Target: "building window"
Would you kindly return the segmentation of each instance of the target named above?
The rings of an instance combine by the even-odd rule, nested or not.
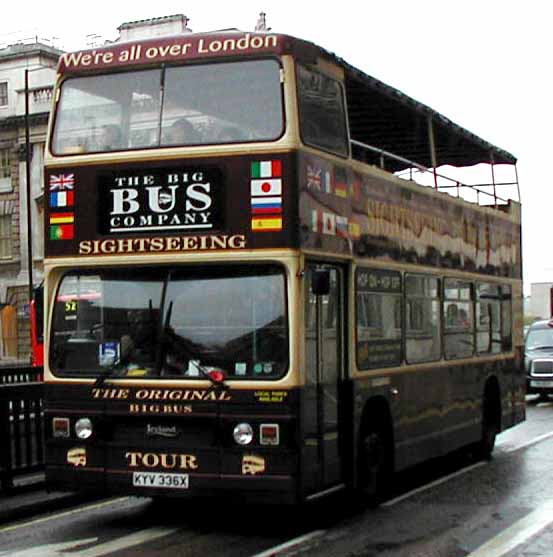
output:
[[[0,179],[7,178],[11,178],[10,158],[10,154],[8,149],[0,149]]]
[[[8,104],[8,83],[6,82],[1,82],[0,85],[0,107],[7,106]]]
[[[11,176],[10,153],[10,149],[0,149],[0,192],[11,191]]]
[[[11,219],[11,215],[10,214],[6,215],[0,215],[0,259],[7,259],[12,257],[12,242]]]

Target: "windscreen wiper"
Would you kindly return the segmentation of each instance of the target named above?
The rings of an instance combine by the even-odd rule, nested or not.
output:
[[[120,366],[122,360],[117,359],[98,376],[93,386],[96,387],[102,387],[106,380],[117,376],[122,369]]]
[[[168,308],[160,337],[158,355],[156,363],[156,369],[160,371],[163,365],[163,359],[167,352],[166,345],[167,335],[166,333],[169,329],[169,325],[173,307],[173,301],[171,301]],[[220,380],[218,380],[212,376],[205,366],[201,365],[199,361],[195,361],[194,366],[202,377],[208,380],[212,383],[209,390],[219,390],[221,389],[226,390],[230,388],[227,384],[224,383],[224,377]],[[193,355],[188,349],[186,351],[191,359]]]

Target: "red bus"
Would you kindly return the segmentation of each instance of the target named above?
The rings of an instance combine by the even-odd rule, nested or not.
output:
[[[43,286],[41,285],[33,290],[33,297],[30,304],[31,355],[31,365],[34,367],[42,367],[44,363],[44,351],[43,328]]]
[[[489,456],[498,433],[524,419],[524,376],[521,370],[522,330],[520,220],[514,158],[431,109],[353,67],[317,45],[282,34],[230,31],[157,38],[62,55],[47,146],[45,178],[48,199],[45,220],[46,472],[51,488],[153,496],[235,495],[258,501],[304,502],[341,489],[358,489],[376,502],[384,495],[394,472],[470,444]],[[443,166],[467,167],[482,163],[490,174],[478,185],[443,177]],[[429,169],[430,187],[416,182]],[[495,179],[510,170],[515,178]]]

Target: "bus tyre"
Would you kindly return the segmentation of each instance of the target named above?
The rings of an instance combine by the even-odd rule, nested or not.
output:
[[[358,468],[358,488],[363,500],[369,505],[374,506],[380,504],[388,493],[391,473],[391,463],[389,447],[389,441],[383,431],[374,429],[361,434],[360,438]]]
[[[489,388],[485,391],[482,403],[482,428],[481,439],[478,446],[478,456],[483,459],[490,460],[500,428],[499,419],[499,398],[495,389]]]

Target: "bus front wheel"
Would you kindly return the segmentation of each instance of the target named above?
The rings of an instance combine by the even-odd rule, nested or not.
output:
[[[375,428],[369,429],[362,433],[360,437],[358,467],[358,487],[361,494],[368,504],[374,506],[379,504],[385,497],[389,491],[392,465],[390,455],[390,444],[386,434],[383,430]]]

